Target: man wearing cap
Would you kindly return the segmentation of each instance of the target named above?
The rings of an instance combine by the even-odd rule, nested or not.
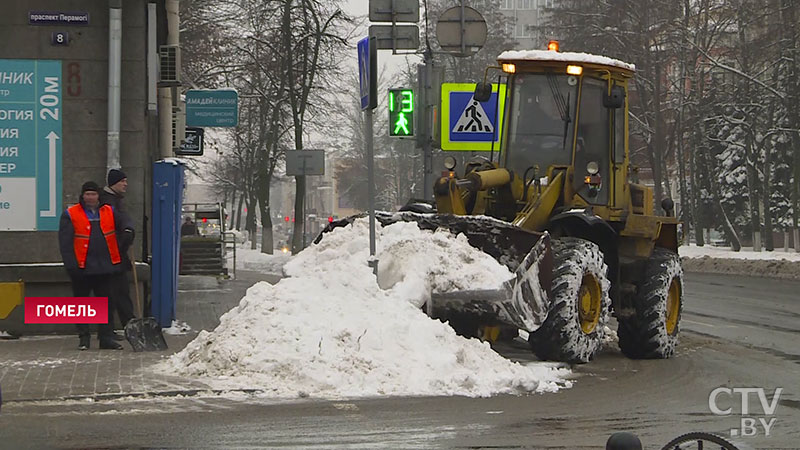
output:
[[[121,203],[127,191],[128,182],[126,174],[120,169],[112,169],[108,171],[107,180],[107,186],[105,186],[100,194],[100,203],[110,205],[119,212],[124,211],[124,205]]]
[[[107,175],[107,185],[100,194],[100,205],[110,205],[125,224],[124,228],[130,233],[128,237],[130,242],[126,245],[121,245],[120,250],[122,258],[122,270],[112,276],[110,282],[111,295],[110,300],[110,319],[113,330],[113,310],[118,314],[123,328],[133,316],[133,308],[130,295],[129,278],[126,273],[132,269],[132,264],[127,254],[134,237],[134,229],[133,222],[124,207],[123,198],[127,191],[128,182],[126,174],[120,169],[111,169]]]
[[[112,275],[121,271],[123,258],[120,248],[130,244],[129,240],[132,234],[126,230],[124,222],[114,209],[108,205],[99,205],[99,186],[91,180],[82,185],[79,202],[65,210],[60,219],[59,232],[59,246],[64,265],[70,276],[74,296],[79,297],[109,297],[110,291],[109,281]],[[113,329],[109,323],[99,324],[98,335],[100,349],[123,349],[112,339]],[[86,350],[90,345],[90,332],[88,324],[78,324],[79,349]]]

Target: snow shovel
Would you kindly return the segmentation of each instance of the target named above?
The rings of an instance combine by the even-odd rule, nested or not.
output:
[[[138,278],[134,259],[131,254],[132,271],[134,279],[138,318],[131,319],[125,326],[125,336],[135,352],[165,350],[168,348],[160,326],[154,317],[143,318],[143,308],[138,287]]]

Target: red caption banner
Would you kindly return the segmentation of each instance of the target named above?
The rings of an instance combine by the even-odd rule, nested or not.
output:
[[[25,297],[25,324],[104,324],[108,322],[108,297]]]

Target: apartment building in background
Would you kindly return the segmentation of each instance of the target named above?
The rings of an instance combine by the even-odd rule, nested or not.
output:
[[[509,34],[517,41],[515,49],[540,49],[545,48],[546,42],[555,36],[548,36],[545,30],[540,28],[548,14],[547,9],[553,7],[557,0],[500,0],[500,9],[503,14],[513,20],[508,20],[507,25]]]

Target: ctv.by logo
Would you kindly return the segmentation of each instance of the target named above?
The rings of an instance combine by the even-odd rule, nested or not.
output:
[[[723,416],[733,415],[731,407],[721,410],[717,402],[720,397],[730,397],[733,404],[735,396],[740,396],[741,416],[740,429],[730,429],[730,435],[735,437],[740,435],[747,437],[756,436],[762,428],[765,436],[769,436],[776,421],[775,413],[783,388],[776,388],[770,401],[768,400],[766,390],[762,388],[734,388],[718,387],[711,392],[708,399],[709,410],[716,415]],[[762,414],[753,413],[751,416],[750,394],[756,394],[760,405]]]

